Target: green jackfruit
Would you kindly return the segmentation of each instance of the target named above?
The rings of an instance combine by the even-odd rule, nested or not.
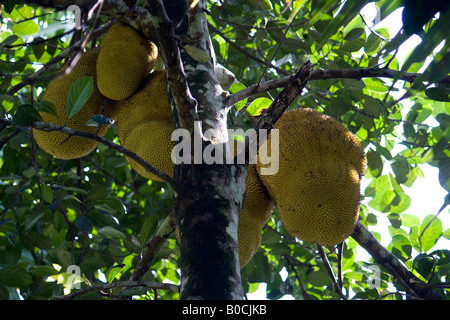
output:
[[[174,163],[172,161],[171,156],[172,150],[175,144],[171,139],[171,134],[174,129],[173,122],[160,120],[154,120],[152,121],[142,122],[135,127],[128,135],[126,140],[122,142],[124,147],[134,152],[150,164],[173,178]],[[145,170],[143,167],[128,157],[125,157],[127,161],[134,170],[142,176],[150,180],[158,181],[162,181],[161,179]]]
[[[298,109],[284,113],[274,127],[279,130],[279,170],[275,175],[259,175],[276,204],[282,221],[287,231],[302,240],[317,243],[321,245],[335,245],[345,240],[352,232],[359,215],[360,195],[360,181],[365,171],[366,161],[364,150],[355,136],[336,120],[319,112],[309,109]],[[262,163],[268,159],[258,162],[257,167],[258,173],[261,174]],[[268,139],[265,143],[270,151],[270,134]],[[260,154],[259,159],[264,156]]]
[[[98,127],[86,125],[91,116],[99,114],[106,98],[100,93],[96,85],[96,63],[100,50],[99,48],[95,48],[84,53],[81,57],[76,65],[69,74],[57,77],[50,81],[42,99],[53,103],[57,111],[58,117],[46,112],[39,112],[44,122],[50,123],[63,126],[66,122],[68,127],[93,133],[98,131]],[[38,145],[45,151],[57,158],[68,160],[82,157],[90,153],[97,146],[98,142],[88,139],[74,136],[70,137],[67,135],[57,131],[50,132],[33,129],[33,135]],[[67,95],[73,83],[79,78],[85,76],[93,76],[93,90],[92,94],[81,110],[67,121],[68,116],[67,109]],[[116,110],[110,104],[106,104],[102,114],[114,119]],[[102,125],[97,135],[104,135],[109,127],[109,125]]]
[[[251,259],[259,248],[262,235],[262,229],[267,222],[273,210],[274,205],[266,189],[260,179],[256,170],[256,165],[251,164],[247,167],[246,186],[246,192],[242,209],[240,213],[238,225],[238,246],[240,265],[242,269]]]
[[[142,84],[155,64],[158,51],[156,45],[152,42],[147,40],[131,27],[121,22],[117,22],[109,29],[102,42],[101,47],[101,51],[98,59],[97,68],[98,79],[97,80],[98,87],[101,93],[112,100],[121,100],[130,97]]]
[[[127,136],[138,124],[154,120],[159,120],[168,121],[173,123],[172,113],[168,98],[167,87],[166,72],[162,70],[158,70],[153,72],[146,81],[145,85],[133,95],[127,99],[115,103],[119,106],[119,111],[117,117],[118,136],[121,141],[125,141]]]

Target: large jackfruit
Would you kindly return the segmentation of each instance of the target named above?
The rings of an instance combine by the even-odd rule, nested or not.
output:
[[[242,269],[247,264],[257,251],[260,245],[262,234],[262,229],[268,220],[273,210],[274,205],[266,189],[260,180],[256,170],[256,165],[250,164],[247,169],[246,182],[246,192],[242,209],[241,210],[238,223],[238,246],[240,265]]]
[[[158,51],[156,45],[152,42],[147,40],[131,27],[121,22],[117,22],[109,29],[102,42],[101,46],[101,50],[97,65],[97,69],[98,77],[97,82],[100,92],[108,98],[115,100],[121,100],[129,97],[141,86],[148,74],[154,66],[156,61]]]
[[[158,70],[153,72],[146,81],[145,85],[129,98],[116,103],[120,106],[117,118],[118,135],[120,140],[124,141],[133,128],[137,126],[138,124],[154,120],[161,120],[173,122],[172,113],[168,98],[167,87],[166,72],[162,70]]]
[[[99,53],[100,48],[95,48],[84,53],[70,73],[66,75],[61,75],[50,81],[42,99],[53,103],[57,111],[58,117],[46,112],[41,112],[40,114],[44,122],[51,123],[62,126],[67,122],[68,127],[93,133],[98,131],[98,127],[86,125],[91,116],[101,113],[102,104],[106,98],[100,93],[96,85],[96,63]],[[88,139],[74,136],[70,137],[67,135],[57,131],[50,132],[33,129],[33,135],[38,145],[45,151],[57,158],[68,160],[82,157],[88,154],[97,146],[98,142]],[[92,94],[81,110],[67,121],[68,116],[66,103],[68,93],[73,83],[79,78],[85,76],[93,76],[93,90]],[[115,118],[115,108],[106,103],[103,114],[109,117]],[[97,135],[104,135],[110,125],[102,125]]]
[[[346,239],[352,232],[359,215],[360,193],[360,181],[365,171],[366,161],[364,151],[356,137],[337,121],[319,112],[309,109],[298,109],[284,113],[274,127],[279,130],[279,171],[273,175],[259,175],[276,204],[282,221],[287,231],[302,240],[323,245],[335,245]],[[263,160],[257,164],[258,173],[261,173]],[[270,136],[265,144],[271,144]]]
[[[127,136],[127,138],[121,143],[129,150],[134,152],[150,164],[173,178],[174,165],[171,159],[172,150],[175,144],[171,139],[171,134],[174,129],[173,123],[169,121],[159,120],[152,120],[150,121],[142,122],[136,126]],[[126,157],[127,161],[134,170],[142,176],[150,180],[158,181],[162,181],[161,179],[145,170],[143,167],[130,158]]]

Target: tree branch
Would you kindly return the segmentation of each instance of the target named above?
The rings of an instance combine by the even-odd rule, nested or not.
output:
[[[177,110],[178,118],[181,128],[190,129],[194,127],[193,123],[195,119],[195,111],[197,104],[190,91],[186,78],[178,44],[173,25],[166,12],[163,4],[161,0],[151,0],[147,2],[147,8],[151,15],[160,53],[164,62],[166,70],[169,88]]]
[[[310,81],[318,80],[337,79],[351,79],[360,80],[363,78],[391,78],[393,79],[397,77],[401,80],[412,83],[422,74],[418,73],[404,72],[383,68],[364,68],[360,69],[330,69],[326,70],[322,69],[311,71]],[[286,76],[281,78],[264,82],[260,84],[256,84],[248,87],[229,96],[225,99],[226,106],[231,106],[235,104],[239,101],[257,94],[271,90],[283,87],[288,83],[290,76]],[[437,82],[440,84],[450,84],[450,75]]]
[[[351,236],[374,258],[376,262],[382,266],[403,286],[405,290],[410,296],[427,300],[442,300],[443,298],[433,290],[431,285],[423,282],[412,274],[404,264],[388,250],[382,246],[368,230],[359,222],[358,222]]]
[[[39,122],[35,122],[29,125],[17,124],[10,120],[6,119],[0,119],[0,124],[2,124],[13,127],[27,127],[45,131],[58,131],[65,134],[69,136],[76,136],[85,138],[96,141],[103,144],[109,148],[113,150],[117,151],[130,158],[134,160],[143,167],[149,172],[160,178],[168,183],[173,189],[175,192],[177,189],[177,185],[175,181],[169,176],[165,173],[151,165],[135,153],[126,148],[111,141],[101,136],[99,136],[94,133],[84,131],[61,126],[49,123]]]
[[[162,283],[142,281],[120,281],[118,282],[114,282],[106,284],[96,286],[92,286],[66,295],[60,296],[54,296],[53,300],[69,300],[86,294],[95,291],[102,291],[120,287],[144,287],[159,290],[167,290],[175,292],[179,292],[179,286],[171,284],[166,283]]]

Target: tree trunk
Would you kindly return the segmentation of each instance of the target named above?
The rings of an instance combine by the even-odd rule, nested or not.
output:
[[[184,129],[186,133],[181,142],[189,146],[191,150],[183,149],[184,162],[175,166],[174,178],[177,184],[174,203],[174,210],[177,217],[181,240],[181,256],[182,274],[181,299],[217,299],[236,300],[244,297],[241,281],[237,242],[237,225],[245,188],[245,165],[226,164],[225,153],[219,154],[217,150],[228,150],[227,109],[224,102],[224,93],[214,72],[215,56],[211,45],[205,17],[206,1],[199,1],[193,6],[188,2],[190,8],[186,15],[189,19],[189,28],[187,34],[182,33],[175,35],[175,27],[169,22],[174,13],[164,11],[171,8],[183,8],[181,0],[178,5],[164,8],[161,1],[149,1],[148,9],[154,17],[158,17],[159,21],[154,21],[156,33],[167,72],[169,87],[172,94],[172,103],[176,116],[178,129]],[[204,157],[213,157],[214,163],[206,163]],[[177,12],[177,17],[183,16]]]

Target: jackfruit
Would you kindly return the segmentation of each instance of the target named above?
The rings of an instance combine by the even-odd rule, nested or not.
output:
[[[273,175],[259,175],[270,195],[277,205],[280,217],[287,231],[292,235],[304,241],[316,243],[322,245],[335,245],[345,240],[352,232],[359,215],[360,193],[360,181],[365,171],[366,161],[364,150],[355,136],[336,120],[312,109],[298,109],[284,113],[274,127],[279,130],[279,171]],[[261,174],[262,163],[268,159],[260,159],[265,156],[260,154],[257,165],[257,172]],[[270,134],[268,139],[265,143],[270,151]]]
[[[256,165],[251,164],[247,167],[246,184],[246,192],[242,209],[241,210],[238,223],[238,248],[240,265],[242,269],[251,259],[257,251],[260,245],[262,234],[262,229],[267,222],[274,208],[274,205],[266,189],[262,183],[256,171]]]
[[[119,139],[123,142],[134,127],[141,123],[156,120],[161,120],[173,122],[172,113],[168,98],[167,87],[166,72],[162,70],[158,70],[153,72],[146,81],[145,85],[133,95],[127,99],[116,102],[120,105],[117,117],[117,126]]]
[[[161,120],[152,120],[150,121],[142,122],[136,126],[130,132],[127,136],[126,140],[122,141],[123,146],[138,155],[150,164],[173,178],[174,165],[171,158],[172,150],[175,144],[171,139],[171,135],[174,128],[173,122]],[[158,181],[162,181],[160,178],[148,172],[140,165],[129,157],[126,157],[126,160],[135,171],[142,176],[150,180]]]
[[[98,131],[98,126],[87,126],[86,124],[90,117],[100,113],[102,105],[106,98],[100,93],[96,85],[96,63],[100,49],[95,48],[84,53],[70,73],[66,75],[62,75],[60,71],[59,76],[51,80],[42,99],[53,103],[56,109],[58,116],[45,112],[40,112],[43,121],[62,126],[67,122],[66,126],[71,128],[85,131],[93,133]],[[66,160],[78,158],[82,157],[88,154],[97,146],[98,142],[88,139],[74,136],[70,137],[67,135],[57,131],[50,132],[33,129],[33,134],[37,143],[43,150],[57,158]],[[73,83],[79,78],[85,76],[93,76],[93,91],[89,99],[79,112],[72,117],[67,121],[68,116],[66,103],[68,93]],[[103,115],[114,119],[116,110],[109,104],[105,104]],[[109,125],[102,125],[99,130],[97,135],[104,135],[109,127]]]
[[[121,22],[117,22],[109,29],[104,38],[101,45],[101,51],[98,59],[97,68],[98,79],[97,80],[98,87],[101,93],[112,100],[121,100],[129,97],[140,87],[151,70],[155,65],[158,52],[156,45],[152,42],[147,40],[131,27]]]

